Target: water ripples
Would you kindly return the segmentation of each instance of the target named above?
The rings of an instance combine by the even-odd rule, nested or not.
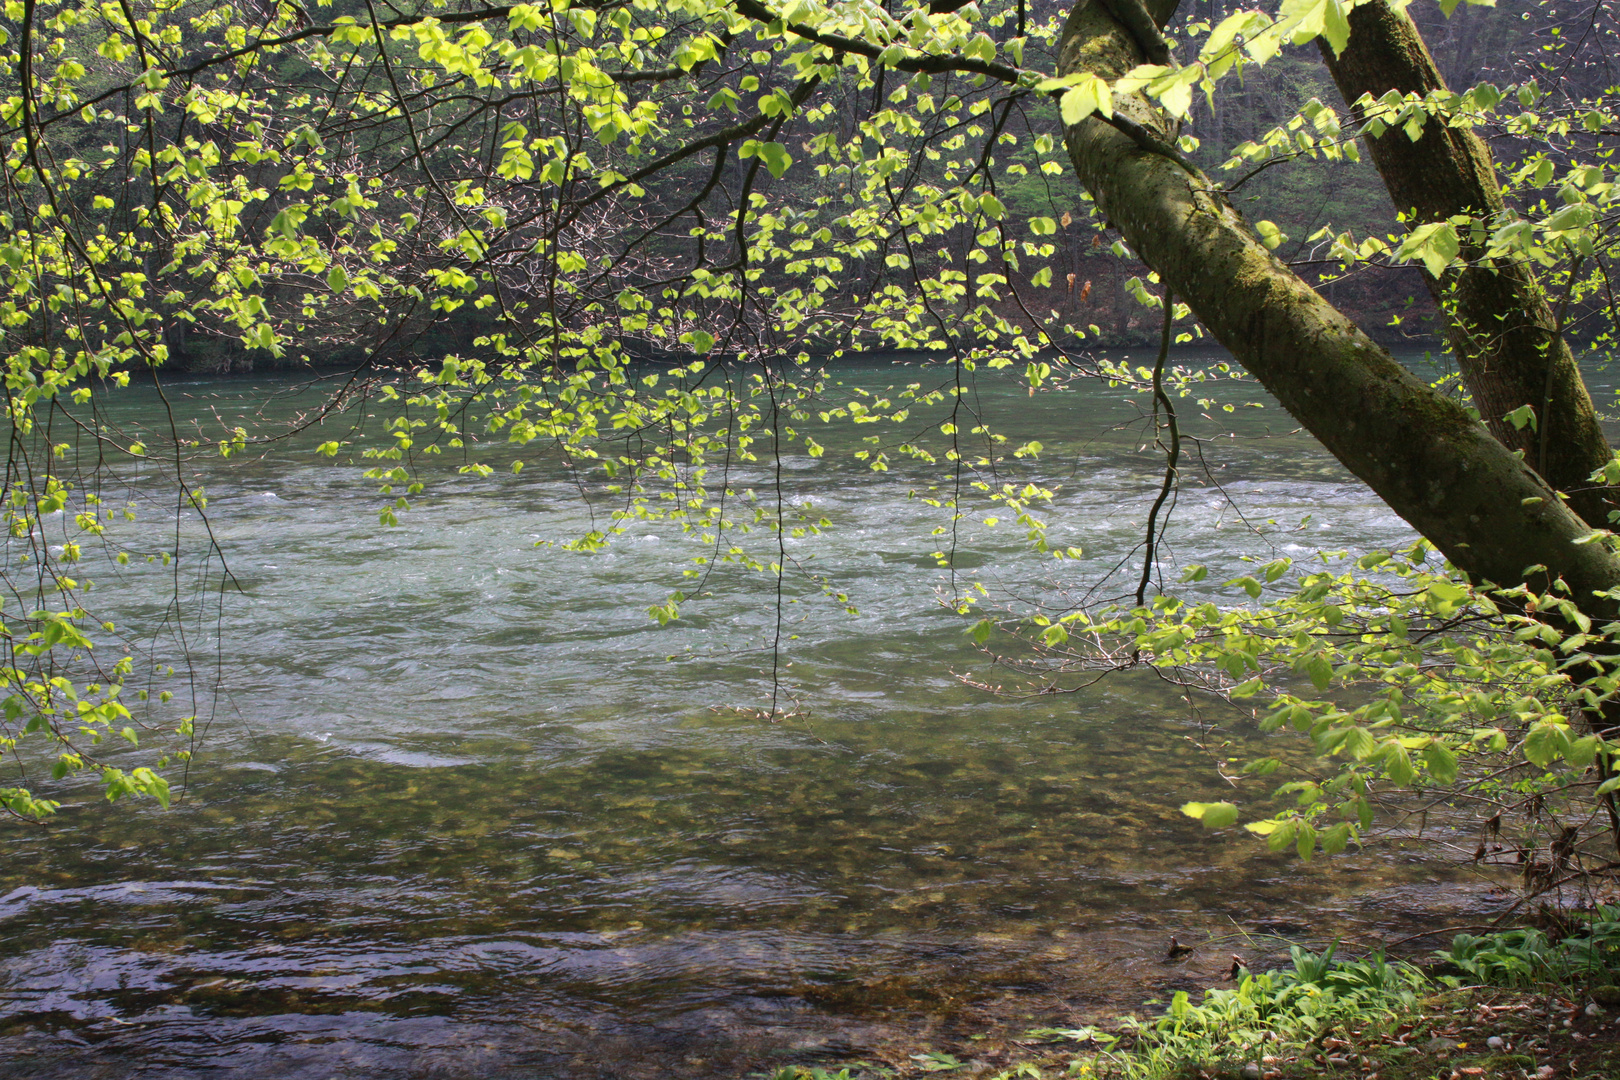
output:
[[[222,657],[223,704],[183,805],[69,808],[52,828],[9,833],[0,880],[0,1078],[87,1080],[98,1077],[670,1077],[739,1074],[788,1054],[869,1050],[969,1015],[979,1022],[1072,1021],[1199,978],[1220,956],[1163,965],[1163,941],[1272,924],[1373,931],[1472,909],[1487,897],[1400,857],[1355,856],[1318,871],[1197,828],[1175,807],[1224,793],[1199,729],[1170,687],[1130,675],[1071,697],[1001,698],[963,684],[957,671],[1002,679],[967,647],[966,621],[939,602],[953,582],[931,553],[950,544],[947,513],[906,496],[949,479],[902,463],[882,475],[829,458],[786,461],[789,489],[836,523],[826,536],[790,542],[793,554],[861,607],[852,617],[800,579],[789,589],[785,681],[799,715],[773,724],[753,711],[769,698],[770,579],[720,566],[667,628],[647,618],[705,544],[649,524],[592,557],[534,545],[575,539],[588,524],[575,487],[538,467],[485,479],[439,475],[396,530],[375,526],[378,498],[355,470],[297,453],[212,467],[209,516],[238,582],[218,638],[198,645]],[[1046,517],[1056,542],[1084,546],[1084,559],[1060,564],[1027,548],[1018,527],[987,528],[979,511],[957,524],[957,585],[979,577],[1005,595],[1060,603],[1129,557],[1161,465],[1126,432],[1094,436],[1132,413],[1107,395],[1043,395],[984,386],[979,405],[1048,443],[1019,479],[1061,485]],[[1174,558],[1212,564],[1212,579],[1245,572],[1240,556],[1401,543],[1411,532],[1305,439],[1208,444],[1224,491],[1190,482],[1172,517]],[[136,566],[122,572],[123,623],[148,625],[165,613],[167,573]],[[196,393],[249,393],[242,383],[197,384]]]

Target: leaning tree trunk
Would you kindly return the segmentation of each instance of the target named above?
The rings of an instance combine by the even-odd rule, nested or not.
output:
[[[1479,248],[1465,244],[1462,256],[1470,264],[1437,277],[1423,273],[1431,292],[1448,316],[1447,334],[1466,386],[1491,431],[1509,449],[1520,450],[1552,486],[1568,494],[1571,506],[1596,528],[1610,525],[1609,512],[1620,509],[1620,493],[1588,479],[1612,458],[1575,360],[1531,267],[1523,262],[1478,263]],[[1490,217],[1504,208],[1490,149],[1473,131],[1430,116],[1415,143],[1397,126],[1365,141],[1398,211],[1412,211],[1411,226],[1463,215]],[[1363,119],[1355,103],[1368,93],[1376,99],[1391,91],[1422,96],[1447,88],[1413,20],[1383,0],[1374,0],[1351,11],[1349,45],[1337,56],[1323,39],[1321,52],[1346,103]],[[1537,428],[1515,428],[1504,416],[1528,403],[1536,410]]]
[[[1545,588],[1548,576],[1563,578],[1580,607],[1599,619],[1614,618],[1616,603],[1599,593],[1620,586],[1620,562],[1603,543],[1575,543],[1592,532],[1532,469],[1455,403],[1420,381],[1268,251],[1214,183],[1093,116],[1065,129],[1067,146],[1078,175],[1101,210],[1178,299],[1185,300],[1207,329],[1331,452],[1463,571],[1475,579],[1506,585],[1528,580]],[[1074,9],[1064,28],[1059,63],[1060,75],[1086,70],[1114,80],[1141,61],[1135,44],[1098,3]],[[1142,97],[1115,100],[1116,111],[1172,140],[1168,120]],[[1176,0],[1149,0],[1149,10],[1162,22],[1175,10]]]

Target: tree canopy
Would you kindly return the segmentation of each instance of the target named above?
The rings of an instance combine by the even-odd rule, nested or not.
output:
[[[1071,377],[1103,378],[1146,394],[1166,466],[1133,605],[1032,614],[1030,625],[981,612],[966,578],[952,598],[981,642],[1010,626],[1061,667],[1161,663],[1310,734],[1333,768],[1292,788],[1298,806],[1253,824],[1276,843],[1338,850],[1367,827],[1374,784],[1452,784],[1488,754],[1564,770],[1544,787],[1615,810],[1607,737],[1619,563],[1606,528],[1619,475],[1569,343],[1607,344],[1614,115],[1602,81],[1608,23],[1520,68],[1451,90],[1403,4],[1286,0],[1274,9],[1145,7],[1175,46],[1167,57],[1121,3],[634,0],[489,6],[473,3],[79,4],[8,0],[4,199],[0,230],[8,414],[7,703],[0,752],[26,764],[26,735],[44,736],[58,775],[100,766],[108,794],[168,795],[162,764],[190,754],[196,709],[147,705],[138,724],[122,689],[134,668],[177,659],[138,651],[104,666],[92,650],[97,625],[85,563],[177,554],[124,547],[102,477],[162,466],[182,508],[207,509],[184,464],[195,453],[236,455],[286,432],[238,427],[137,439],[105,416],[102,400],[197,353],[346,364],[327,404],[300,424],[338,423],[355,400],[383,401],[382,420],[321,442],[322,455],[365,462],[390,525],[422,490],[421,462],[450,454],[470,473],[551,457],[614,507],[571,546],[590,553],[635,520],[660,520],[709,542],[691,577],[729,560],[783,579],[786,536],[827,527],[812,508],[733,488],[732,466],[823,454],[818,424],[872,424],[858,458],[879,471],[901,456],[939,467],[942,536],[973,506],[992,506],[1058,559],[1073,552],[1040,521],[1041,488],[1005,482],[998,463],[1042,448],[1011,444],[976,418],[965,390],[977,372],[1008,371],[1037,391]],[[1304,570],[1279,562],[1229,585],[1264,605],[1193,604],[1154,584],[1158,508],[1179,477],[1175,404],[1224,371],[1132,367],[1088,351],[1110,333],[1084,317],[1077,251],[1143,262],[1123,286],[1167,344],[1209,335],[1427,540],[1414,550]],[[1432,385],[1403,366],[1332,300],[1361,280],[1420,269],[1436,300],[1461,377]],[[1323,221],[1305,238],[1239,212],[1245,194],[1288,169],[1354,170],[1366,147],[1395,203],[1390,222]],[[1293,100],[1270,128],[1232,132],[1229,103],[1283,65],[1311,65],[1319,48],[1342,100]],[[841,354],[920,349],[930,374],[886,398],[831,391],[823,370]],[[167,732],[152,766],[125,771],[97,760],[102,738]],[[52,805],[26,783],[0,791],[14,815],[43,816]],[[913,408],[948,405],[939,441],[907,432]],[[675,589],[651,607],[660,622],[678,618],[687,592]],[[1189,808],[1213,826],[1236,820],[1235,806]]]

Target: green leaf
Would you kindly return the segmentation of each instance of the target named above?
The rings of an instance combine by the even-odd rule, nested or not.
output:
[[[1276,822],[1276,828],[1270,832],[1267,838],[1267,847],[1273,851],[1282,851],[1294,843],[1298,835],[1299,823],[1298,819],[1288,819]]]
[[[1226,582],[1227,585],[1240,585],[1251,598],[1259,598],[1263,589],[1261,583],[1255,578],[1251,576],[1246,576]]]
[[[1227,802],[1208,803],[1188,802],[1181,807],[1182,813],[1201,821],[1206,828],[1215,829],[1227,827],[1236,823],[1239,813],[1238,809],[1234,804]]]
[[[1195,65],[1173,69],[1165,75],[1155,79],[1148,89],[1153,96],[1157,97],[1161,106],[1174,117],[1183,120],[1188,118],[1194,89],[1201,73]]]
[[[341,293],[347,288],[349,280],[343,267],[334,264],[327,276],[327,283],[332,292]]]
[[[1466,602],[1470,595],[1467,590],[1449,581],[1438,580],[1430,583],[1426,591],[1430,597],[1449,605],[1457,605]]]
[[[1343,731],[1340,749],[1355,760],[1365,760],[1377,752],[1378,744],[1372,733],[1363,727],[1353,726]]]
[[[938,1051],[932,1051],[910,1055],[917,1062],[920,1069],[927,1072],[953,1071],[964,1067],[964,1063],[951,1054]]]
[[[1570,234],[1578,232],[1591,225],[1595,217],[1595,210],[1591,205],[1584,203],[1576,203],[1564,207],[1545,220],[1542,224],[1549,234]]]
[[[1570,744],[1568,726],[1554,722],[1541,722],[1534,726],[1525,738],[1524,753],[1527,760],[1540,767],[1544,768],[1560,757],[1568,750]]]
[[[792,164],[793,158],[782,143],[772,142],[758,144],[757,155],[775,178],[781,178]]]
[[[1565,753],[1565,759],[1572,768],[1579,769],[1584,769],[1591,765],[1595,759],[1597,752],[1603,741],[1599,735],[1590,735],[1571,741]]]
[[[975,642],[982,645],[986,642],[992,630],[992,624],[989,618],[982,619],[972,627],[970,632]]]
[[[1340,56],[1348,42],[1350,34],[1347,9],[1339,0],[1328,0],[1323,18],[1322,35],[1332,49],[1335,57]]]
[[[1460,253],[1460,243],[1455,229],[1450,222],[1433,222],[1418,227],[1407,236],[1396,253],[1399,258],[1420,260],[1432,277],[1439,278]]]
[[[1086,73],[1060,100],[1061,121],[1066,125],[1077,124],[1095,112],[1105,117],[1113,117],[1112,89],[1107,81],[1091,73]]]
[[[1525,404],[1504,414],[1503,419],[1512,424],[1515,429],[1522,430],[1528,425],[1533,432],[1537,430],[1535,408],[1530,404]]]
[[[170,806],[170,787],[167,780],[153,773],[147,769],[142,768],[134,770],[133,777],[145,792],[157,800],[163,809],[167,810]]]
[[[1417,775],[1408,750],[1396,742],[1386,744],[1385,768],[1392,781],[1401,786],[1410,785]]]
[[[1435,742],[1424,750],[1424,761],[1431,775],[1441,784],[1449,784],[1455,781],[1458,771],[1458,758],[1450,749],[1441,743]]]
[[[1254,696],[1263,688],[1262,680],[1258,678],[1252,678],[1236,686],[1229,692],[1229,696],[1234,699],[1243,699]]]
[[[1296,837],[1296,851],[1301,859],[1308,862],[1313,858],[1317,835],[1314,828],[1305,822],[1300,821]]]
[[[1308,658],[1305,665],[1306,670],[1314,685],[1318,690],[1325,690],[1331,684],[1333,675],[1333,665],[1323,654],[1315,654]]]

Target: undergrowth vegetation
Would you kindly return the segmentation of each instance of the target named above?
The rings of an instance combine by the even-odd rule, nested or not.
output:
[[[1340,958],[1336,944],[1318,953],[1293,945],[1290,966],[1255,973],[1235,965],[1226,985],[1205,989],[1199,1002],[1187,991],[1176,991],[1160,1014],[1080,1027],[1036,1027],[1004,1041],[977,1034],[970,1048],[910,1050],[887,1061],[785,1067],[763,1075],[772,1080],[870,1080],[931,1074],[987,1077],[993,1079],[1083,1077],[1113,1080],[1281,1080],[1311,1076],[1351,1076],[1374,1080],[1612,1077],[1620,1067],[1620,906],[1610,905],[1547,928],[1522,927],[1481,935],[1459,934],[1425,964],[1389,959],[1379,951],[1360,958]]]

